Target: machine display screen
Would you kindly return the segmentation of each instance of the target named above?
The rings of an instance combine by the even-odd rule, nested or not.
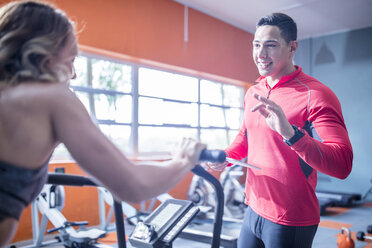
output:
[[[153,225],[156,232],[170,220],[173,216],[182,206],[182,205],[171,203],[167,205],[166,205],[164,209],[162,209],[162,211],[152,219],[150,224]]]

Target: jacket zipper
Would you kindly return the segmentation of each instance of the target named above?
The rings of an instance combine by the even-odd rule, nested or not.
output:
[[[265,98],[269,99],[271,92],[272,88],[270,86],[269,88],[269,92],[268,90],[267,97]]]

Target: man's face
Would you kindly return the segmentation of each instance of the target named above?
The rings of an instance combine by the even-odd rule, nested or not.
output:
[[[279,79],[284,75],[288,75],[293,68],[292,59],[293,54],[297,47],[297,46],[294,47],[292,43],[297,41],[293,41],[288,44],[281,35],[280,30],[277,26],[266,25],[260,27],[256,30],[254,39],[253,44],[253,58],[256,65],[261,76],[270,77],[274,80]]]

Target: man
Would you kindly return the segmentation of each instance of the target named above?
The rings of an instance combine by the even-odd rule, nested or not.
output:
[[[293,57],[298,47],[296,23],[287,15],[280,13],[274,14],[261,18],[257,24],[253,44],[253,58],[261,76],[247,92],[244,101],[244,119],[239,133],[232,144],[225,151],[228,158],[241,159],[247,157],[247,163],[263,168],[260,170],[248,169],[247,174],[245,194],[245,202],[248,206],[239,238],[238,247],[244,248],[271,247],[279,248],[300,247],[311,247],[320,218],[319,205],[315,193],[317,178],[317,171],[342,179],[346,178],[351,173],[353,153],[344,122],[339,101],[332,91],[314,78],[303,73],[301,67],[293,65]],[[211,168],[221,170],[228,164],[210,164]]]

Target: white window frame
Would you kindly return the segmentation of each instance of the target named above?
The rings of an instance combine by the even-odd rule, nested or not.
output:
[[[96,119],[97,124],[122,125],[130,126],[131,128],[129,151],[122,151],[129,155],[135,157],[148,155],[152,155],[154,154],[140,153],[138,146],[138,129],[142,126],[163,127],[186,128],[197,129],[197,139],[200,140],[200,134],[202,129],[221,129],[226,131],[227,142],[229,145],[232,141],[229,138],[229,131],[233,130],[238,132],[238,129],[232,129],[226,125],[223,127],[201,127],[200,118],[200,109],[202,104],[206,104],[212,107],[222,108],[224,112],[232,106],[227,106],[222,103],[222,105],[218,105],[200,102],[200,85],[202,80],[206,80],[223,85],[225,83],[216,81],[186,73],[181,73],[137,63],[130,62],[123,60],[85,52],[82,52],[81,55],[89,60],[92,59],[109,61],[115,63],[123,64],[131,67],[132,89],[131,93],[127,93],[118,91],[101,89],[74,85],[73,80],[70,87],[76,92],[82,92],[90,94],[121,95],[132,95],[132,119],[131,123],[123,123],[110,120],[104,120]],[[198,100],[194,102],[164,98],[153,96],[139,94],[139,77],[138,73],[140,68],[145,68],[150,69],[196,78],[198,81]],[[159,99],[165,101],[184,103],[196,103],[198,106],[198,123],[196,127],[188,126],[190,125],[170,124],[165,124],[161,125],[153,124],[140,124],[138,119],[139,101],[139,97],[143,97],[155,99]],[[89,61],[87,64],[87,74],[88,72],[87,80],[92,81],[92,65]],[[245,89],[243,86],[233,85],[242,89],[242,98],[243,100]],[[239,108],[241,111],[241,119],[243,115],[243,102]],[[89,112],[94,113],[92,109]]]

